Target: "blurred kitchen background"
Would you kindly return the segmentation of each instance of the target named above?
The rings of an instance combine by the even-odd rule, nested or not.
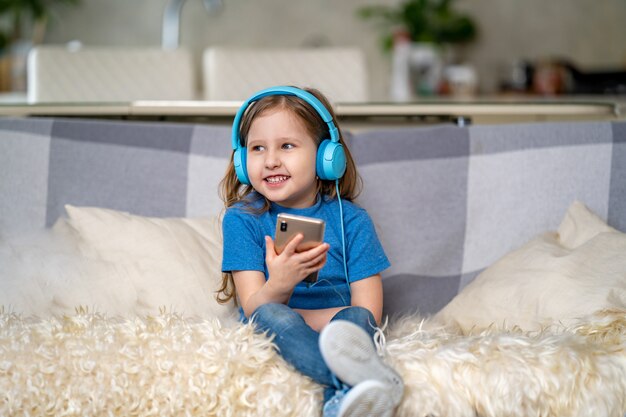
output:
[[[367,76],[366,101],[412,101],[427,97],[480,97],[602,95],[624,97],[626,90],[626,0],[411,0],[407,1],[387,0],[256,0],[187,0],[182,3],[178,46],[190,53],[195,76],[193,80],[197,98],[203,98],[203,56],[206,48],[354,48],[362,52]],[[1,55],[0,62],[0,89],[6,94],[19,94],[27,90],[26,55],[34,45],[60,45],[71,50],[94,48],[159,48],[163,47],[164,11],[174,0],[3,0],[0,4]],[[402,14],[422,20],[425,31],[409,27]]]

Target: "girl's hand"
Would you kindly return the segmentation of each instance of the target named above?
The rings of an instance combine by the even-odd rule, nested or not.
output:
[[[268,236],[265,237],[266,243],[266,263],[268,268],[269,276],[268,284],[275,288],[281,292],[291,292],[295,286],[311,273],[320,270],[326,262],[329,244],[323,243],[311,249],[301,252],[296,252],[297,246],[303,241],[303,234],[298,234],[287,244],[281,254],[277,255],[275,250],[274,241]]]

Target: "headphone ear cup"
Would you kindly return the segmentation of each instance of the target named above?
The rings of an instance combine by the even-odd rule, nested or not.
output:
[[[344,148],[340,143],[331,141],[330,139],[325,139],[320,145],[317,152],[316,167],[317,176],[324,180],[336,180],[340,178],[344,175],[346,168],[346,158]]]
[[[249,185],[250,181],[247,172],[247,148],[240,148],[234,151],[233,160],[234,166],[237,177],[241,183],[245,185]]]

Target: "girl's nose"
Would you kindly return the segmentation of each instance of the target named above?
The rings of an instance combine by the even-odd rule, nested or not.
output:
[[[280,159],[275,151],[269,151],[266,153],[265,164],[268,169],[270,169],[275,168],[279,166],[280,166]]]

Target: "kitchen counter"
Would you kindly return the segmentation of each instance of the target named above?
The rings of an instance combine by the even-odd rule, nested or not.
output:
[[[613,100],[527,100],[501,98],[495,99],[453,100],[431,99],[408,103],[339,103],[335,105],[335,111],[342,124],[348,124],[351,128],[366,127],[374,125],[403,125],[448,122],[483,124],[552,121],[591,120],[611,120],[623,118],[624,106]],[[230,123],[241,102],[229,101],[138,101],[123,103],[47,103],[29,104],[17,101],[0,102],[0,116],[29,117],[76,117],[184,121],[215,123]]]

